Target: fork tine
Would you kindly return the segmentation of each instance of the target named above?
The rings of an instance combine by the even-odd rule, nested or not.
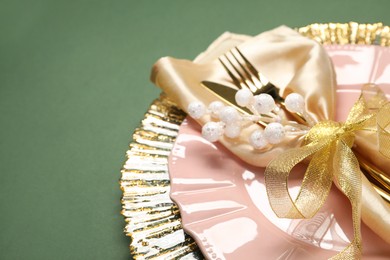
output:
[[[236,61],[240,66],[247,76],[246,81],[251,83],[251,84],[255,86],[254,94],[260,91],[257,91],[262,88],[264,85],[259,76],[260,74],[248,60],[243,55],[236,46],[235,49],[237,53],[238,53],[241,59],[238,58],[236,53],[235,55],[232,49],[230,52]]]
[[[230,52],[231,54],[234,59],[239,65],[243,71],[246,75],[246,78],[244,78],[242,77],[243,80],[247,80],[252,78],[251,72],[249,71],[236,56],[231,50]],[[237,69],[236,70],[237,72]]]
[[[241,52],[238,48],[239,47],[235,47],[235,50],[238,52],[241,57],[245,62],[249,69],[252,73],[252,74],[256,75],[257,78],[259,74],[260,74],[252,64],[247,59]]]
[[[230,67],[234,69],[235,73],[240,77],[238,79],[225,63],[223,64],[225,69],[226,70],[227,70],[230,76],[236,78],[234,79],[232,78],[236,85],[240,88],[248,88],[251,92],[255,93],[257,91],[257,87],[255,86],[253,82],[243,75],[237,65],[235,65],[234,60],[242,67],[242,65],[238,59],[237,61],[237,59],[231,51],[227,52],[234,58],[230,58],[227,54],[222,55],[227,61],[229,63]]]
[[[259,83],[261,84],[261,87],[258,88],[260,88],[263,86],[267,85],[269,82],[269,80],[255,68],[252,64],[242,53],[238,48],[239,47],[235,47],[235,49],[239,54],[240,56],[244,61],[246,65],[251,72]]]
[[[225,63],[221,58],[218,58],[218,59],[224,68],[225,70],[233,81],[233,82],[237,87],[241,88],[241,83],[239,79],[233,74]]]
[[[251,90],[252,92],[252,89],[250,85],[248,85],[245,77],[240,71],[234,64],[231,60],[227,55],[228,54],[224,54],[225,59],[229,62],[230,65],[239,76],[241,80],[240,79],[240,83],[245,84],[245,86]],[[232,71],[231,74],[233,74]]]
[[[248,83],[240,72],[234,65],[226,55],[224,55],[224,57],[230,65],[239,76],[240,77],[238,77],[234,74],[232,69],[230,69],[226,62],[224,62],[220,57],[219,60],[220,62],[233,81],[234,84],[240,89],[244,88],[248,89],[253,92],[254,87],[248,84]]]

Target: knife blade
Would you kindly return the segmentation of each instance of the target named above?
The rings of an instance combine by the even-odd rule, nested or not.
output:
[[[235,99],[235,97],[237,90],[225,85],[219,83],[208,81],[202,81],[201,84],[204,87],[217,97],[223,100],[228,104],[235,107],[241,113],[249,115],[252,114],[250,110],[248,108],[242,107],[238,105]]]

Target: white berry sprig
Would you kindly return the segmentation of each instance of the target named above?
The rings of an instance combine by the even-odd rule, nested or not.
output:
[[[286,135],[305,135],[314,123],[309,114],[305,112],[305,105],[304,98],[295,92],[287,96],[285,100],[285,106],[287,110],[293,113],[298,113],[302,116],[309,126],[302,125],[295,121],[287,121],[280,109],[271,95],[264,93],[257,95],[253,95],[251,91],[247,89],[241,89],[236,92],[235,98],[236,102],[239,106],[247,108],[252,114],[245,114],[238,112],[236,108],[232,106],[225,106],[221,101],[215,101],[209,104],[207,108],[203,103],[196,101],[190,103],[187,110],[191,117],[198,119],[208,114],[214,121],[207,122],[202,128],[202,136],[210,142],[215,142],[223,135],[229,138],[238,138],[242,129],[262,121],[262,125],[266,125],[264,129],[253,131],[249,137],[249,143],[256,149],[261,149],[270,144],[277,144],[283,141]]]

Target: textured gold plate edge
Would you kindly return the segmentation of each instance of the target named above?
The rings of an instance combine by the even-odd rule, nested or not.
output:
[[[126,154],[126,159],[121,172],[120,186],[123,193],[121,214],[125,217],[126,224],[124,231],[127,236],[131,237],[130,251],[134,259],[204,259],[194,240],[183,231],[181,223],[180,213],[177,206],[169,198],[170,184],[168,169],[168,157],[177,136],[180,125],[187,115],[181,110],[162,93],[159,98],[153,101],[139,127],[133,132],[133,139]],[[390,46],[390,27],[381,23],[365,24],[351,23],[316,23],[295,29],[304,36],[315,40],[323,44],[356,44]]]

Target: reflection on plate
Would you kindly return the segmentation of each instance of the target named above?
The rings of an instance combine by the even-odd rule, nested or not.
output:
[[[324,259],[331,257],[348,245],[352,235],[351,210],[349,202],[334,186],[325,205],[314,218],[305,220],[280,219],[276,217],[269,205],[264,184],[264,169],[250,166],[239,160],[218,143],[209,143],[200,136],[200,127],[190,119],[182,124],[169,161],[169,170],[171,178],[171,197],[179,206],[184,229],[196,240],[204,255],[211,259],[311,259],[315,258]],[[338,80],[337,100],[338,106],[336,120],[344,122],[350,109],[359,96],[362,85],[368,82],[376,82],[390,96],[390,52],[388,48],[374,46],[334,45],[326,47],[334,63]],[[362,231],[365,259],[376,259],[390,257],[390,247],[363,224]],[[292,191],[298,192],[301,178],[299,169],[295,169],[296,173],[290,182]]]

